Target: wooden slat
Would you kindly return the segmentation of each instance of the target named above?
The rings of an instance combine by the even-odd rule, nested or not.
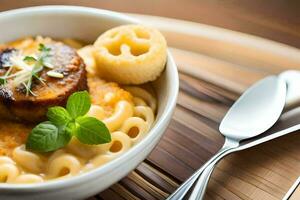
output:
[[[183,73],[179,73],[180,83],[180,89],[187,92],[187,93],[191,93],[191,95],[195,96],[200,99],[204,99],[208,101],[209,101],[211,97],[213,99],[217,101],[221,102],[226,105],[231,105],[235,99],[239,96],[238,94],[228,90],[226,90],[223,88],[221,89],[215,85],[200,80],[187,75]],[[202,98],[205,97],[207,98]]]
[[[118,188],[119,184],[117,184],[113,186],[111,188],[104,191],[99,195],[100,197],[106,200],[120,200],[129,199],[127,198],[126,197],[128,196],[123,195],[126,194],[127,193],[123,191],[127,191],[123,189],[115,189]],[[125,197],[126,198],[121,198],[123,197],[121,196],[125,196]],[[121,193],[122,195],[120,195]],[[132,199],[134,199],[133,197]]]
[[[267,74],[264,72],[259,72],[255,71],[239,66],[233,64],[225,61],[223,61],[203,55],[183,50],[171,49],[171,51],[174,56],[180,72],[183,72],[193,77],[210,82],[216,85],[223,87],[232,91],[240,93],[244,91],[247,87],[265,76]],[[239,74],[239,76],[235,75]]]
[[[163,199],[167,198],[168,194],[160,189],[161,188],[157,187],[146,180],[136,172],[132,172],[132,173],[128,175],[128,178],[133,181],[138,185],[145,190],[152,196],[156,199]]]
[[[202,101],[196,98],[181,91],[179,95],[178,102],[179,105],[183,107],[187,108],[190,110],[192,110],[198,114],[203,116],[216,122],[219,123],[224,116],[224,114],[228,109],[228,107],[221,104],[218,104],[205,101]],[[208,109],[203,109],[203,108],[207,108]]]
[[[179,184],[168,176],[158,170],[154,168],[150,165],[148,164],[143,162],[136,170],[136,172],[142,176],[145,179],[151,183],[156,186],[158,186],[162,189],[161,190],[167,193],[171,193],[173,191],[177,188]]]

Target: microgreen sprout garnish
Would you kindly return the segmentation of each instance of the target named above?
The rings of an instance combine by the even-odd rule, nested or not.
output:
[[[86,115],[89,110],[91,106],[91,102],[90,97],[87,91],[80,91],[72,94],[68,99],[67,103],[66,108],[58,106],[52,107],[48,109],[47,115],[48,121],[43,122],[34,127],[28,137],[26,144],[26,149],[38,152],[48,152],[56,150],[65,146],[68,144],[72,137],[76,137],[81,143],[92,145],[107,143],[111,141],[111,136],[109,131],[105,124],[99,120],[95,118],[87,116]]]
[[[26,61],[31,62],[36,62],[37,60],[37,59],[31,56],[24,56],[26,57],[22,60]]]
[[[39,76],[39,72],[40,72],[46,67],[49,65],[48,58],[52,55],[50,54],[51,50],[52,49],[47,47],[43,44],[39,44],[38,51],[39,49],[39,54],[36,56],[27,56],[23,57],[19,52],[19,54],[15,54],[10,57],[10,61],[11,65],[4,76],[1,76],[2,82],[0,79],[0,84],[6,84],[9,78],[10,79],[11,79],[14,87],[17,87],[21,85],[25,88],[26,94],[27,95],[31,94],[35,96],[35,94],[32,90],[33,79],[34,80],[35,79],[42,83],[43,84],[45,84],[44,80]]]
[[[39,49],[38,50],[45,53],[46,52],[52,51],[51,50],[51,48],[47,48],[44,44],[40,43],[39,45]]]
[[[47,75],[54,78],[62,78],[65,76],[63,74],[55,71],[49,71],[48,70]]]
[[[0,85],[2,85],[6,84],[6,80],[4,78],[0,78]]]

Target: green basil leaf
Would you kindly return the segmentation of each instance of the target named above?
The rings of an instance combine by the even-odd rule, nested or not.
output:
[[[67,131],[66,126],[62,126],[56,127],[54,124],[49,121],[38,124],[34,129],[33,128],[28,138],[26,144],[26,149],[27,149],[38,152],[49,152],[63,147],[67,144],[68,144],[71,138],[71,134]]]
[[[68,99],[67,103],[66,108],[70,115],[73,119],[77,118],[77,117],[85,115],[89,110],[91,106],[91,102],[90,97],[87,91],[83,91],[79,92],[76,92],[71,95]]]
[[[72,119],[68,112],[65,108],[59,106],[55,106],[48,109],[47,116],[48,118],[53,124],[58,125],[64,125],[66,124]]]
[[[66,131],[69,132],[72,136],[75,135],[75,130],[76,126],[75,122],[71,122],[73,121],[69,122],[66,126]]]
[[[86,117],[80,117],[76,119],[76,122],[75,135],[79,141],[85,144],[100,144],[107,143],[111,141],[111,136],[109,131],[105,124],[97,119],[92,117],[88,117],[84,116]]]

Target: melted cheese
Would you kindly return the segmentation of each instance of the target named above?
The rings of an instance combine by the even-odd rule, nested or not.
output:
[[[119,101],[124,100],[129,102],[133,104],[133,97],[130,93],[125,90],[121,88],[120,88],[118,84],[113,82],[107,82],[100,78],[96,76],[89,75],[88,80],[89,93],[90,93],[92,101],[92,104],[98,105],[102,107],[106,113],[106,117],[110,116],[113,112],[116,105]]]
[[[3,155],[10,156],[14,148],[21,145],[25,143],[28,135],[29,134],[31,129],[32,129],[32,126],[14,122],[6,121],[0,121],[0,155]]]
[[[88,77],[88,83],[90,91],[91,98],[92,100],[92,104],[100,105],[104,109],[106,117],[111,116],[114,110],[116,103],[122,100],[125,100],[131,103],[133,98],[131,94],[121,88],[115,83],[107,82],[97,77]],[[33,127],[33,125],[27,125],[15,122],[7,121],[0,121],[0,156],[5,155],[10,156],[12,151],[15,147],[19,146],[25,143],[28,135]]]

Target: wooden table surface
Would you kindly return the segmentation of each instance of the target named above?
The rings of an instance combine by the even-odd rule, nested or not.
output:
[[[300,50],[289,46],[249,35],[196,23],[148,16],[135,15],[146,23],[158,27],[166,37],[171,51],[174,56],[180,72],[180,90],[177,107],[170,125],[164,136],[158,145],[145,161],[138,166],[136,170],[118,183],[91,199],[119,200],[142,199],[164,199],[198,168],[210,158],[222,145],[224,140],[218,131],[218,126],[222,118],[237,97],[251,84],[269,74],[274,74],[289,69],[300,69]],[[299,4],[295,1],[273,1],[269,3],[258,1],[204,1],[188,0],[170,1],[166,0],[158,1],[136,1],[130,0],[128,4],[123,1],[57,1],[32,1],[0,0],[0,9],[4,10],[16,7],[23,7],[27,5],[72,3],[129,12],[152,14],[185,19],[219,26],[265,37],[300,48],[300,19]],[[208,188],[206,199],[246,200],[255,199],[273,200],[282,198],[300,174],[300,135],[295,133],[253,148],[230,155],[219,164],[214,172]]]
[[[162,16],[172,18],[181,19],[222,27],[227,29],[239,31],[267,38],[294,46],[300,48],[300,0],[210,0],[0,0],[0,10],[5,10],[9,9],[29,6],[53,4],[78,5],[108,9],[123,12]]]

